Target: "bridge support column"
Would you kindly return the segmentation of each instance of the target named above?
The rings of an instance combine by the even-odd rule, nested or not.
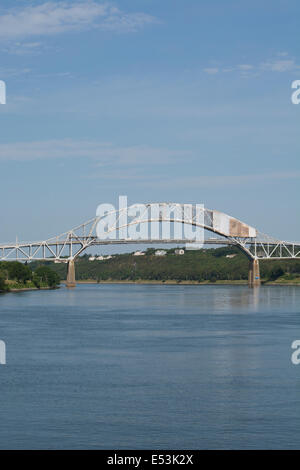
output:
[[[70,259],[68,263],[68,269],[66,287],[68,288],[72,288],[76,287],[75,270],[75,264],[74,259]]]
[[[248,285],[248,286],[252,288],[254,287],[257,287],[261,285],[260,275],[259,260],[257,259],[251,259],[249,263]]]

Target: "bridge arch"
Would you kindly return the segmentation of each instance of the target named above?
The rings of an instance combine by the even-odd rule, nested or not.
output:
[[[191,214],[187,216],[182,209],[188,205],[176,204],[168,204],[172,209],[168,213],[162,212],[157,216],[152,216],[152,206],[158,207],[159,203],[143,205],[147,210],[147,214],[142,214],[129,222],[127,215],[139,205],[133,205],[118,211],[111,211],[103,216],[99,216],[92,219],[91,228],[92,233],[97,231],[97,226],[106,220],[107,224],[107,229],[104,234],[106,238],[115,238],[110,235],[115,234],[137,225],[166,223],[180,224],[183,226],[188,225],[208,231],[218,235],[229,241],[243,251],[249,259],[254,259],[255,255],[247,248],[247,243],[250,239],[254,240],[257,235],[256,229],[243,222],[224,213],[218,211],[206,209],[199,205],[199,209],[197,214],[197,205],[189,205]],[[97,239],[90,237],[82,247],[76,254],[75,258],[87,248],[95,244],[99,244]],[[147,244],[151,238],[132,239],[129,237],[122,240],[125,243],[134,242]],[[194,240],[188,240],[186,237],[181,239],[182,242],[188,242]],[[161,238],[157,238],[158,243],[166,240]],[[126,223],[120,222],[126,215]],[[177,216],[170,214],[177,210]],[[175,242],[171,238],[170,243]],[[157,239],[151,239],[152,242]],[[115,241],[117,243],[120,239]]]
[[[93,219],[91,232],[94,232],[98,224],[106,221],[107,228],[104,234],[106,238],[112,234],[116,234],[134,226],[146,224],[157,224],[162,223],[188,225],[208,231],[218,235],[229,241],[233,245],[237,246],[246,255],[249,260],[249,285],[255,284],[259,284],[259,267],[254,255],[247,246],[248,239],[255,239],[257,234],[256,229],[222,212],[205,209],[201,206],[197,216],[197,207],[191,204],[189,217],[182,211],[183,205],[175,204],[167,205],[173,209],[168,212],[163,211],[153,217],[151,209],[155,205],[157,209],[157,204],[142,205],[146,210],[146,214],[141,212],[140,216],[128,221],[128,217],[123,224],[124,216],[134,212],[138,205],[130,206],[122,210],[109,212],[102,216],[99,216]],[[68,275],[70,280],[69,284],[73,285],[75,281],[75,269],[74,260],[88,248],[99,243],[91,237],[77,252],[70,261]],[[131,242],[135,244],[140,243],[145,244],[149,243],[148,237],[137,239],[125,238],[122,242],[127,243]],[[151,239],[151,242],[161,243],[162,239]],[[165,240],[165,242],[176,243],[175,239]],[[188,240],[182,238],[181,242],[188,242]],[[118,243],[118,241],[112,237],[114,242]],[[173,212],[178,212],[175,217]],[[117,222],[121,220],[121,224]]]

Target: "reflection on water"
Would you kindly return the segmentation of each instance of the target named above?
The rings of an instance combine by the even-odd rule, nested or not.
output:
[[[300,338],[300,288],[295,286],[249,289],[244,286],[84,285],[74,289],[0,295],[0,336],[7,344],[7,366],[1,366],[0,443],[1,448],[238,448],[298,448],[300,443],[300,367],[291,363],[291,342]]]

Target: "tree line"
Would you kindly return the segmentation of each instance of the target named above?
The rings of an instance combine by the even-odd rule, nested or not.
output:
[[[45,287],[57,287],[60,283],[60,278],[58,274],[48,266],[43,265],[37,266],[34,271],[31,266],[17,261],[13,261],[11,262],[0,262],[0,291],[6,291],[12,288],[34,287],[38,288]]]
[[[237,247],[223,247],[218,248],[185,251],[185,255],[175,255],[175,249],[166,250],[167,254],[163,256],[155,256],[155,250],[151,248],[147,250],[145,256],[134,256],[130,253],[115,255],[111,259],[99,261],[89,261],[89,255],[83,255],[76,260],[76,280],[92,280],[100,282],[109,280],[124,281],[136,281],[141,280],[148,281],[189,281],[202,282],[207,281],[211,282],[224,281],[244,281],[248,280],[249,260]],[[300,261],[294,260],[269,260],[260,262],[261,276],[264,281],[274,281],[279,278],[284,277],[287,281],[300,277]],[[62,280],[67,278],[67,264],[54,264],[47,262],[42,264],[52,267]],[[31,268],[36,269],[42,263],[34,262]],[[227,255],[235,256],[227,259]]]

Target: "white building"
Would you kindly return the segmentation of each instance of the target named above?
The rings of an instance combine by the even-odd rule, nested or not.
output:
[[[94,261],[96,260],[101,261],[110,259],[113,257],[110,255],[106,256],[99,256],[97,257],[93,256],[89,257],[89,261]]]
[[[159,250],[155,251],[155,256],[165,256],[167,252],[164,250]]]
[[[134,256],[143,256],[146,254],[144,252],[140,251],[136,251],[134,254]]]

